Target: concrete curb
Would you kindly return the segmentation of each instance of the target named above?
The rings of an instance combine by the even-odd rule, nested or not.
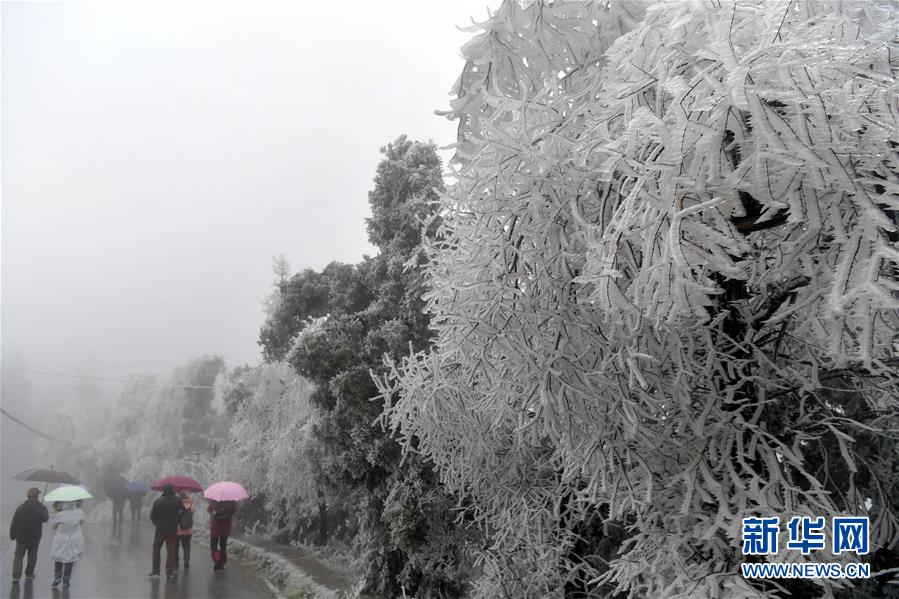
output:
[[[272,554],[249,543],[230,537],[228,541],[228,552],[238,558],[244,564],[256,572],[276,594],[279,599],[343,599],[342,595],[315,582],[297,568],[286,559],[280,556]],[[209,541],[209,534],[207,529],[195,528],[193,538],[208,547]]]

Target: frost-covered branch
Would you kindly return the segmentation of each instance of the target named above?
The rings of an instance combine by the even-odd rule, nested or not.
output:
[[[899,273],[895,218],[899,206],[896,157],[895,13],[881,3],[808,2],[504,3],[463,50],[468,61],[457,84],[452,116],[460,121],[455,166],[459,180],[442,204],[443,223],[430,251],[428,307],[437,336],[433,350],[409,355],[379,385],[393,403],[384,419],[437,466],[444,484],[472,501],[466,513],[489,532],[478,596],[541,597],[562,592],[600,597],[618,591],[636,596],[760,596],[770,589],[752,586],[736,572],[740,518],[750,515],[820,515],[868,513],[881,546],[896,536],[896,444],[899,379],[895,368]]]

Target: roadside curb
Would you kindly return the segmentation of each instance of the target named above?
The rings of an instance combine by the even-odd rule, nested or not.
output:
[[[318,584],[286,559],[231,536],[228,540],[228,552],[240,559],[241,563],[250,568],[260,576],[280,599],[342,599],[344,595]],[[209,541],[208,530],[195,527],[193,538],[208,547]]]

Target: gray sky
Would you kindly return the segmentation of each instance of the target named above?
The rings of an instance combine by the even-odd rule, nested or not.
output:
[[[258,360],[257,332],[262,322],[261,304],[270,290],[272,255],[283,253],[294,268],[320,268],[332,260],[354,262],[373,250],[366,242],[367,195],[380,156],[378,148],[402,133],[446,145],[454,140],[455,124],[432,113],[448,108],[448,92],[462,68],[459,48],[471,35],[455,29],[485,18],[488,0],[330,3],[318,1],[287,4],[137,3],[2,3],[2,337],[4,364],[19,350],[30,369],[70,373],[90,363],[96,375],[118,377],[149,370],[165,374],[194,355],[222,354],[230,366]]]

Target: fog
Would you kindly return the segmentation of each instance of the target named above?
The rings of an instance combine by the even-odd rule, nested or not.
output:
[[[120,379],[142,372],[166,374],[196,355],[221,355],[228,367],[258,361],[257,334],[263,318],[262,303],[270,289],[272,256],[283,254],[295,269],[320,268],[332,260],[352,262],[373,251],[366,240],[367,195],[382,146],[401,134],[446,145],[454,140],[455,125],[432,112],[448,108],[448,92],[462,68],[459,47],[468,38],[454,27],[486,16],[486,1],[426,3],[412,1],[347,4],[312,2],[290,4],[48,3],[3,3],[2,8],[2,319],[3,409],[43,431],[53,409],[86,399],[73,391],[79,381],[38,372]],[[9,481],[14,471],[34,466],[37,436],[3,417],[3,520],[29,484]],[[97,406],[82,406],[98,414],[122,391],[122,382],[95,381]]]

